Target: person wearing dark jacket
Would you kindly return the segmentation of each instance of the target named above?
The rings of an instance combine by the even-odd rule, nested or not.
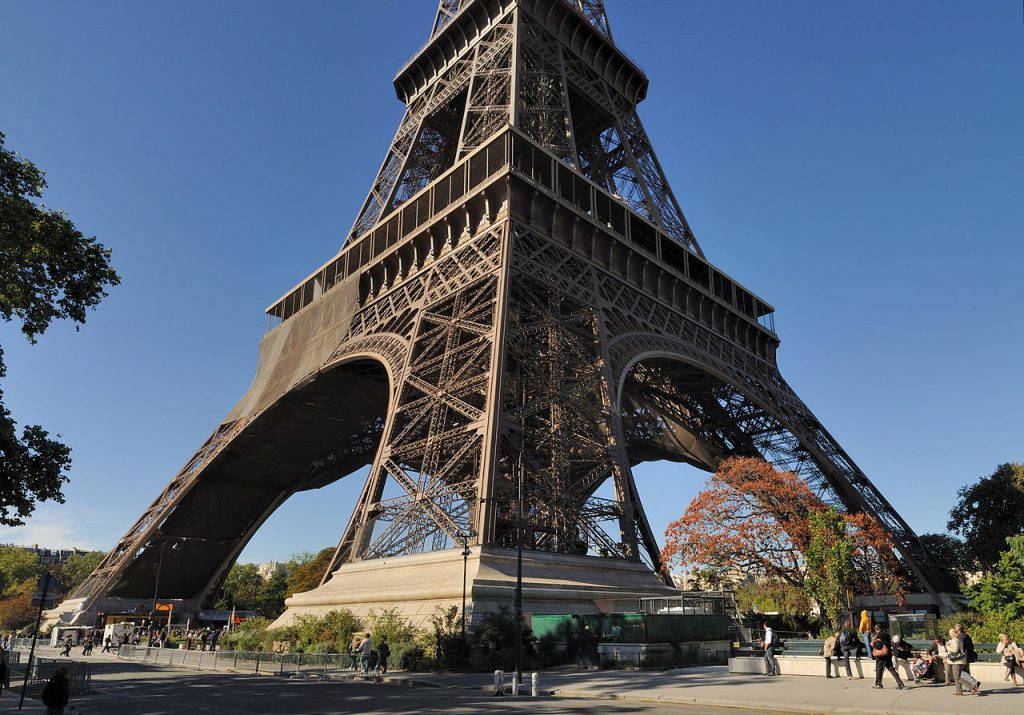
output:
[[[874,633],[870,644],[871,648],[871,653],[875,661],[875,683],[873,687],[877,689],[883,689],[882,680],[883,671],[887,670],[894,678],[897,684],[897,689],[902,690],[905,686],[893,665],[892,642],[889,634],[884,631],[882,624],[876,623],[874,627]]]
[[[65,707],[69,700],[69,686],[67,676],[67,669],[64,667],[59,667],[51,678],[44,687],[42,694],[42,701],[46,708],[47,715],[63,715]]]

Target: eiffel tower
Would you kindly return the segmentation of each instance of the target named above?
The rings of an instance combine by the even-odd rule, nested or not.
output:
[[[775,361],[779,344],[770,304],[708,262],[673,194],[636,110],[649,89],[647,77],[615,44],[602,0],[441,0],[429,41],[398,73],[393,84],[406,112],[342,250],[266,310],[273,325],[261,342],[257,374],[247,393],[91,575],[50,617],[87,624],[101,612],[148,609],[155,593],[191,614],[222,580],[254,532],[290,495],[329,484],[369,465],[369,474],[319,588],[291,597],[282,624],[298,613],[394,606],[420,622],[438,605],[459,603],[464,577],[474,614],[512,603],[516,547],[522,542],[525,598],[534,614],[636,609],[636,597],[672,592],[631,468],[650,459],[687,463],[709,471],[728,455],[757,455],[798,474],[829,504],[877,516],[924,592],[938,605],[952,585],[910,528],[784,380]]]

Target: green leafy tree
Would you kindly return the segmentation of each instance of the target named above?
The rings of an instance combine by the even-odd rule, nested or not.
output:
[[[7,597],[30,594],[36,589],[38,579],[46,570],[35,552],[12,546],[1,546],[0,551],[0,595]]]
[[[261,583],[258,589],[256,601],[256,609],[259,615],[269,619],[276,619],[285,610],[285,600],[287,596],[287,575],[280,571],[273,574]]]
[[[833,506],[826,509],[811,512],[808,516],[808,527],[809,539],[803,555],[807,570],[803,585],[808,595],[818,602],[825,620],[834,626],[839,623],[845,608],[845,590],[851,580],[854,566],[853,561],[855,545],[847,532],[847,520]]]
[[[763,612],[773,612],[790,615],[810,614],[812,604],[805,589],[781,580],[770,580],[764,579],[742,583],[735,588],[734,593],[738,610],[742,613]]]
[[[106,555],[104,551],[91,551],[83,554],[73,554],[64,561],[60,568],[58,575],[59,588],[62,595],[70,594],[92,573]]]
[[[83,325],[89,309],[95,307],[106,295],[105,289],[121,281],[110,264],[110,251],[92,237],[85,237],[65,213],[47,208],[39,202],[46,185],[43,172],[31,162],[5,147],[5,135],[0,132],[0,316],[5,322],[20,321],[22,334],[33,344],[54,320],[68,319]],[[3,403],[3,393],[0,389],[0,525],[20,526],[34,510],[36,502],[50,500],[63,503],[63,486],[71,461],[71,450],[38,425],[25,426],[19,437],[16,422]],[[7,375],[0,348],[0,379]]]
[[[952,531],[963,537],[976,568],[990,572],[1000,561],[1008,537],[1024,534],[1024,463],[1006,463],[998,466],[992,474],[958,490],[958,501],[951,511],[947,526]]]
[[[1012,536],[1006,540],[1009,548],[1001,553],[997,566],[992,572],[983,576],[979,583],[969,589],[967,594],[971,608],[984,615],[996,615],[1008,619],[1024,618],[1024,535]]]
[[[919,538],[935,564],[946,569],[958,582],[963,583],[967,574],[974,570],[974,557],[967,545],[962,539],[947,534],[930,533],[922,534]]]
[[[263,581],[256,564],[235,564],[228,573],[221,588],[221,594],[214,604],[216,608],[226,610],[233,607],[238,610],[257,610],[260,590],[263,585]]]

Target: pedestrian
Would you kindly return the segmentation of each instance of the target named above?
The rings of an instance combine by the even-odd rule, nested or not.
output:
[[[949,630],[949,637],[946,642],[947,656],[947,661],[950,665],[951,675],[954,686],[954,695],[959,696],[963,695],[963,685],[965,681],[962,678],[963,666],[966,662],[966,654],[963,645],[957,636],[957,630],[954,628]],[[972,688],[972,694],[976,694],[977,688],[976,686]]]
[[[6,649],[0,648],[0,695],[2,695],[3,689],[10,689],[10,668],[8,660],[8,655]]]
[[[957,637],[961,644],[966,657],[965,663],[963,665],[962,672],[970,673],[970,664],[978,661],[978,656],[974,646],[973,640],[969,634],[967,634],[962,625],[958,623],[954,627]]]
[[[1001,632],[996,648],[996,652],[1001,655],[1001,661],[1006,669],[1006,673],[1004,677],[1004,681],[1012,680],[1014,686],[1018,685],[1016,677],[1016,668],[1019,666],[1024,666],[1024,651],[1014,642],[1010,640],[1007,634]]]
[[[204,629],[199,635],[200,651],[206,651],[207,641],[209,636],[208,629]]]
[[[67,632],[64,637],[63,642],[64,647],[59,656],[70,657],[70,652],[73,645],[73,636],[71,632]]]
[[[951,672],[947,658],[948,654],[945,639],[941,636],[936,636],[928,647],[925,652],[925,658],[929,662],[931,669],[931,677],[937,681],[941,677],[945,686],[951,683]]]
[[[820,653],[825,658],[825,670],[827,679],[832,679],[832,659],[836,653],[838,645],[839,632],[835,632],[832,636],[825,640]],[[836,667],[837,677],[839,671],[837,662]]]
[[[871,656],[871,646],[870,646],[872,627],[872,621],[868,610],[862,610],[858,630],[868,655]]]
[[[875,661],[875,683],[873,687],[877,689],[883,689],[882,680],[883,672],[887,670],[896,680],[898,690],[902,690],[905,686],[893,665],[892,644],[890,636],[885,631],[881,622],[874,625],[874,635],[870,645],[870,652]]]
[[[381,641],[378,647],[377,670],[382,675],[387,672],[388,661],[390,654],[390,648],[387,642],[386,636],[382,636]]]
[[[847,619],[839,633],[837,657],[841,658],[845,668],[847,679],[852,680],[853,678],[850,663],[850,659],[851,655],[855,656],[858,648],[858,638],[852,626],[852,621]],[[838,675],[838,663],[837,661],[836,668]],[[863,679],[862,673],[859,678]]]
[[[365,636],[359,645],[360,659],[360,664],[362,672],[365,674],[369,672],[369,668],[372,649],[372,641],[370,633],[366,633]]]
[[[778,642],[778,638],[772,628],[767,622],[763,622],[764,635],[761,644],[764,651],[765,676],[777,676],[778,674],[774,658],[774,647]]]
[[[215,651],[217,647],[217,644],[221,631],[219,628],[213,628],[210,637],[210,651]]]
[[[46,708],[47,715],[63,715],[65,707],[69,700],[69,689],[67,675],[67,669],[64,667],[58,667],[51,678],[44,687],[42,694],[42,701]]]
[[[87,656],[91,654],[93,647],[93,637],[94,635],[92,631],[86,633],[86,635],[82,643],[83,647],[82,652],[82,656]]]
[[[913,672],[910,663],[913,658],[913,651],[909,644],[902,640],[901,635],[894,635],[892,638],[892,645],[894,665],[897,671],[902,667],[906,675],[909,680],[916,680]]]

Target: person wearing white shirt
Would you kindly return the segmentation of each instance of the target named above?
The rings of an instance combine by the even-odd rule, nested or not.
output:
[[[764,636],[762,642],[762,646],[764,650],[765,676],[777,676],[778,674],[774,659],[774,653],[773,648],[775,637],[773,630],[767,622],[762,624],[764,631]]]

